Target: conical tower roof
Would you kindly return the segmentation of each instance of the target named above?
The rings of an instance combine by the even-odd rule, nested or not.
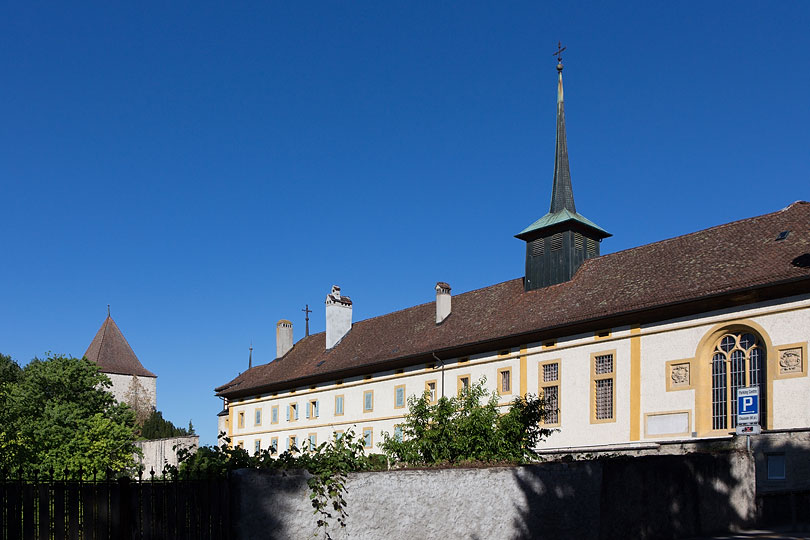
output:
[[[144,368],[113,319],[108,315],[84,355],[89,360],[97,364],[101,372],[113,374],[134,375],[141,377],[158,377],[154,373]]]

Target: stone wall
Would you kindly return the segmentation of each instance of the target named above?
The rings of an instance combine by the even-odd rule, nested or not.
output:
[[[527,538],[606,539],[631,538],[681,538],[748,526],[753,523],[755,504],[753,460],[744,451],[718,454],[630,457],[503,468],[411,470],[351,474],[347,483],[348,523],[346,529],[332,532],[333,538]],[[305,473],[244,470],[232,474],[233,513],[237,539],[311,537],[316,530]]]
[[[186,448],[197,448],[199,445],[199,436],[191,436],[167,438],[151,440],[139,441],[134,443],[143,451],[143,458],[136,456],[136,460],[143,466],[144,473],[144,477],[148,478],[151,470],[155,470],[156,476],[162,474],[164,464],[177,465],[178,461],[175,446]]]

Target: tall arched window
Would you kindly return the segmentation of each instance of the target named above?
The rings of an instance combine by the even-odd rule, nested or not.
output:
[[[750,332],[742,331],[725,333],[718,339],[712,352],[711,367],[712,430],[736,428],[737,388],[759,386],[760,419],[765,419],[766,388],[765,359],[766,348],[759,337]]]

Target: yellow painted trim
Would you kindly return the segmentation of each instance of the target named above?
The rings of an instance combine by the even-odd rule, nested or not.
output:
[[[374,445],[373,440],[374,435],[373,434],[373,427],[366,427],[362,429],[362,431],[364,442],[364,448],[369,449],[373,448]],[[367,432],[371,436],[369,437],[370,443],[366,446],[365,441]]]
[[[297,448],[297,435],[289,435],[288,438],[288,449],[292,449]]]
[[[318,399],[313,399],[315,400],[310,400],[307,402],[307,406],[309,414],[308,419],[312,420],[310,419],[318,418],[315,413],[316,413],[316,408],[319,401]]]
[[[271,454],[276,453],[278,453],[278,437],[271,437],[270,442],[269,449],[271,453]],[[275,447],[275,451],[273,451],[274,445]]]
[[[711,354],[718,340],[723,334],[744,331],[754,331],[762,340],[766,349],[766,413],[762,427],[766,429],[771,429],[773,425],[773,376],[778,367],[775,350],[767,333],[761,325],[749,319],[738,319],[715,324],[710,330],[706,332],[696,348],[695,361],[692,366],[695,372],[695,415],[694,426],[698,437],[727,435],[732,428],[716,430],[712,429],[711,406]]]
[[[527,348],[523,345],[520,350],[520,395],[525,397],[527,393],[527,386],[528,382],[527,379],[528,375],[527,370]]]
[[[438,400],[438,388],[437,379],[433,379],[425,381],[425,391],[430,393],[429,385],[432,383],[434,386],[433,391],[433,395],[434,399],[428,401],[431,404],[436,404]]]
[[[289,413],[288,422],[290,423],[295,422],[299,419],[296,417],[300,415],[300,411],[298,411],[298,402],[288,403],[288,409]]]
[[[233,420],[234,410],[232,406],[229,406],[228,413],[228,420],[226,428],[227,428],[227,437],[233,440],[234,423]],[[233,447],[233,443],[231,441],[231,447]]]
[[[644,428],[645,438],[649,438],[682,436],[691,436],[692,416],[692,410],[674,410],[672,411],[665,411],[649,413],[644,413]],[[662,416],[674,414],[682,414],[685,413],[688,415],[688,430],[684,432],[674,433],[656,434],[650,435],[648,432],[648,418],[654,416]]]
[[[512,376],[512,368],[510,365],[509,367],[499,368],[497,371],[497,386],[496,390],[499,395],[511,395],[513,392],[514,380]],[[509,386],[508,391],[503,390],[503,374],[508,372],[509,374],[508,378]]]
[[[237,447],[244,449],[244,440],[239,440],[237,443]]]
[[[630,420],[630,441],[636,441],[640,440],[640,426],[641,418],[640,414],[641,394],[641,348],[640,325],[633,325],[630,331],[630,394],[629,398]],[[614,373],[615,371],[615,357],[614,359]]]
[[[464,387],[462,381],[463,379],[467,379],[467,387],[469,388],[471,384],[471,373],[466,373],[457,376],[457,395],[461,395]]]
[[[617,360],[616,349],[591,353],[590,358],[590,369],[591,373],[590,388],[590,424],[612,423],[616,422],[616,404],[618,399],[618,395],[616,381],[616,374]],[[596,380],[613,379],[612,408],[611,418],[601,419],[596,419]],[[613,369],[611,373],[597,375],[595,368],[595,357],[606,355],[613,355],[612,367]]]
[[[334,415],[332,416],[343,416],[345,413],[345,395],[343,394],[338,394],[334,396],[335,398],[335,404]],[[338,398],[341,398],[342,402],[341,411],[340,413],[336,412],[338,411]]]
[[[695,376],[694,372],[695,358],[689,358],[685,359],[679,359],[666,361],[665,366],[666,388],[666,392],[686,390],[691,390],[695,388]],[[672,379],[672,372],[673,368],[681,365],[688,365],[689,381],[684,384],[675,384]]]
[[[807,376],[808,368],[807,369],[808,342],[800,342],[791,344],[781,345],[776,347],[777,358],[775,359],[777,367],[777,371],[773,374],[775,379],[786,379]],[[779,357],[781,352],[789,349],[800,349],[801,359],[801,370],[797,372],[782,373]]]
[[[245,427],[245,411],[240,411],[238,414],[238,428],[240,429],[244,429]]]
[[[562,363],[561,358],[547,360],[538,362],[538,389],[542,396],[545,392],[544,389],[550,387],[557,387],[557,402],[558,406],[557,415],[557,422],[553,423],[546,422],[544,418],[542,425],[549,427],[559,427],[562,423]],[[554,381],[544,381],[544,365],[557,364],[557,379]]]
[[[310,451],[314,451],[314,450],[317,446],[317,433],[313,432],[309,432],[307,436],[307,444],[308,448],[306,448]],[[315,439],[313,443],[313,438]]]
[[[363,392],[363,413],[373,412],[374,408],[374,390],[370,389]],[[371,407],[366,409],[366,403],[367,399],[366,398],[370,393],[371,399]]]
[[[598,341],[609,339],[612,337],[612,329],[605,329],[598,331],[594,332],[594,338],[597,342]]]
[[[407,407],[407,400],[406,385],[396,385],[394,388],[394,409],[401,409]],[[403,395],[403,404],[400,406],[397,405],[397,393],[398,389],[402,389]]]

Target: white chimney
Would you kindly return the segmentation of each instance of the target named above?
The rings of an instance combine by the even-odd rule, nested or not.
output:
[[[330,293],[326,298],[326,349],[331,349],[340,341],[351,328],[352,322],[352,303],[349,297],[341,295],[339,286],[333,285]]]
[[[437,282],[435,289],[436,289],[436,324],[439,324],[445,320],[451,313],[451,295],[450,293],[451,289],[450,285],[445,282]]]
[[[293,326],[291,321],[282,319],[278,321],[276,328],[276,342],[277,354],[276,358],[282,358],[293,346]]]

